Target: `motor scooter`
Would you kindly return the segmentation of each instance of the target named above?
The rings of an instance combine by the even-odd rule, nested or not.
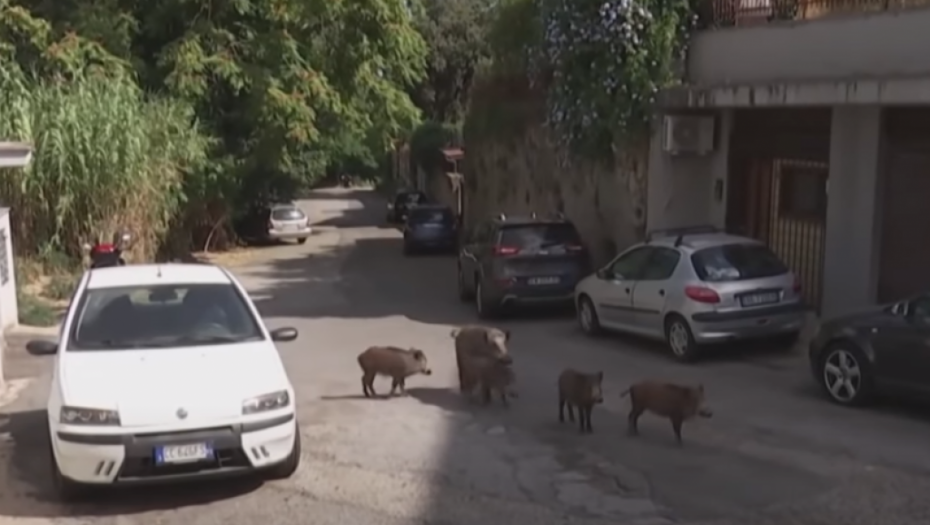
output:
[[[114,234],[112,243],[106,243],[102,242],[98,239],[93,245],[85,244],[84,247],[85,251],[89,253],[89,267],[93,269],[100,268],[118,266],[122,266],[126,264],[123,254],[130,246],[132,239],[132,235],[127,230]]]

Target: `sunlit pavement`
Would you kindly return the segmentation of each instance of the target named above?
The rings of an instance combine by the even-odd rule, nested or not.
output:
[[[650,524],[789,525],[924,524],[929,522],[930,416],[916,409],[845,410],[828,404],[814,389],[803,356],[748,349],[689,367],[671,362],[655,346],[620,337],[589,340],[564,315],[524,316],[499,323],[511,329],[520,396],[509,408],[467,406],[453,389],[452,326],[474,321],[473,308],[456,299],[454,258],[445,256],[402,257],[398,231],[383,226],[384,204],[371,191],[327,190],[302,203],[318,224],[317,233],[304,246],[273,247],[253,265],[236,269],[272,327],[295,326],[302,332],[298,341],[280,347],[296,390],[305,452],[299,472],[290,480],[263,484],[249,480],[103,493],[89,503],[64,507],[50,500],[43,406],[50,361],[27,356],[13,342],[6,368],[22,389],[15,401],[0,409],[0,523],[214,524],[437,524]],[[644,416],[638,438],[625,436],[625,401],[618,397],[630,382],[645,376],[704,383],[716,417],[684,427],[685,446],[675,447],[669,422]],[[409,398],[364,400],[355,355],[373,343],[412,346],[426,350],[435,374],[408,379]],[[579,436],[574,426],[558,424],[554,381],[563,366],[605,371],[606,404],[594,411],[594,435]],[[375,386],[385,394],[390,382],[382,379]]]

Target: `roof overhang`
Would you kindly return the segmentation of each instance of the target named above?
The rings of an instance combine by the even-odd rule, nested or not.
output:
[[[0,168],[21,168],[26,166],[31,162],[33,150],[31,145],[27,143],[17,142],[0,142]]]

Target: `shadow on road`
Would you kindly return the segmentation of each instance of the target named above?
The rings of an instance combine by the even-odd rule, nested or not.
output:
[[[56,499],[51,476],[52,469],[46,412],[42,409],[26,411],[0,414],[0,436],[8,433],[11,441],[0,446],[0,457],[8,455],[7,464],[9,469],[3,482],[6,486],[0,488],[0,516],[21,517],[90,517],[128,515],[159,510],[171,510],[226,500],[252,492],[263,484],[258,478],[242,478],[205,482],[196,482],[154,487],[119,487],[91,492],[84,502],[63,504]]]

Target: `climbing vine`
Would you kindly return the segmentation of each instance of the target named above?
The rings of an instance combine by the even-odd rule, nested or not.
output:
[[[677,81],[677,69],[684,57],[688,35],[695,20],[688,0],[538,0],[543,32],[539,58],[547,71],[547,121],[565,146],[600,156],[612,156],[613,145],[619,140],[647,129],[653,106],[659,90]]]

